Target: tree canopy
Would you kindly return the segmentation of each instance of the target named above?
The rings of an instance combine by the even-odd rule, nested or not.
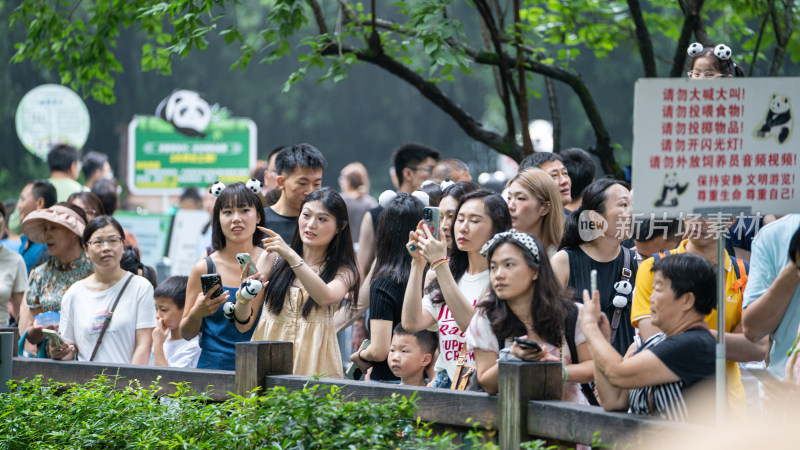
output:
[[[301,0],[174,0],[167,2],[152,0],[63,1],[22,0],[10,17],[10,26],[24,28],[24,37],[16,44],[13,62],[30,61],[58,71],[61,82],[103,103],[115,102],[116,80],[126,67],[116,52],[122,29],[133,29],[141,39],[141,70],[169,74],[180,57],[207,50],[211,41],[220,40],[240,51],[230,68],[247,69],[253,61],[273,63],[290,55],[297,56],[297,64],[283,86],[286,91],[309,75],[320,73],[320,81],[340,82],[356,64],[369,64],[394,75],[449,116],[471,138],[517,160],[534,150],[527,131],[532,99],[546,94],[550,118],[554,122],[556,149],[565,123],[582,119],[561,116],[556,84],[568,87],[567,93],[578,102],[595,138],[588,150],[598,156],[605,172],[622,175],[607,124],[618,110],[614,102],[599,102],[595,99],[605,93],[590,89],[587,77],[617,76],[615,71],[634,71],[646,77],[681,76],[686,62],[686,47],[695,40],[709,46],[725,41],[742,50],[733,57],[753,75],[782,75],[788,58],[795,64],[800,60],[800,40],[794,38],[800,2],[789,0],[652,0],[648,2],[593,0],[421,0],[366,2]],[[486,113],[461,107],[465,100],[448,95],[447,85],[490,69],[494,83],[499,121],[483,123]],[[581,53],[600,61],[619,49],[628,50],[627,65],[614,67],[610,73],[578,71]],[[544,80],[544,92],[533,89]]]

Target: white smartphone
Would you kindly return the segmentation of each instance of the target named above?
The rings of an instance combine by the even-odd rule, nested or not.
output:
[[[249,253],[239,253],[235,256],[241,268],[244,268],[248,263],[250,264],[247,276],[251,276],[257,273],[257,270],[254,263],[252,261],[251,257]]]

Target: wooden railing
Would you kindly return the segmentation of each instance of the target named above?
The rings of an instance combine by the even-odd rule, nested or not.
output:
[[[233,393],[242,395],[259,388],[264,389],[281,386],[291,390],[301,389],[308,383],[340,387],[343,397],[354,399],[384,399],[396,394],[410,396],[416,392],[417,413],[421,420],[456,429],[472,428],[477,422],[479,428],[498,430],[498,445],[503,449],[519,448],[521,442],[537,438],[589,445],[596,430],[602,443],[615,443],[624,440],[646,443],[652,433],[672,430],[683,433],[699,431],[697,427],[620,413],[608,413],[598,407],[578,405],[561,401],[562,373],[559,363],[531,363],[519,362],[501,363],[499,367],[499,396],[490,396],[484,393],[401,386],[397,385],[290,375],[292,368],[292,343],[278,342],[253,342],[236,344],[236,371],[172,368],[71,361],[67,362],[14,357],[10,374],[12,379],[25,379],[41,374],[55,381],[67,383],[86,383],[102,373],[161,387],[164,396],[175,392],[175,383],[188,382],[197,393],[204,393],[214,400],[223,401]],[[0,357],[10,355],[12,350],[6,347],[13,337],[8,333],[0,333],[3,348]],[[8,364],[5,359],[0,358],[0,377]]]

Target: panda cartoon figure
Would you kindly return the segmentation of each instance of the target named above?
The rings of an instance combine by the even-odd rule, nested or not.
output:
[[[172,93],[159,104],[156,111],[156,115],[173,124],[177,131],[188,136],[205,136],[204,132],[211,120],[211,108],[206,100],[204,99],[196,92],[188,90],[177,90]]]
[[[666,174],[660,197],[653,205],[657,207],[668,206],[674,207],[678,206],[678,198],[685,192],[689,185],[689,183],[682,184],[681,186],[678,180],[676,172]]]
[[[783,144],[788,138],[792,128],[793,120],[790,108],[790,100],[788,96],[777,94],[773,94],[769,104],[769,108],[764,123],[756,133],[756,137],[763,138],[773,136],[777,137],[778,143]]]

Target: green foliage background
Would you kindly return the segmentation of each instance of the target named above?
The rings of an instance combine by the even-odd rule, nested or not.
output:
[[[439,148],[445,156],[457,157],[470,163],[474,177],[481,171],[494,170],[495,151],[471,139],[449,117],[421,96],[415,88],[372,64],[356,63],[352,55],[323,56],[325,40],[319,38],[305,2],[288,0],[241,0],[232,8],[229,0],[161,3],[150,0],[95,2],[50,2],[45,0],[0,0],[0,18],[7,24],[16,7],[27,17],[28,24],[18,20],[12,29],[0,29],[0,60],[17,61],[0,68],[0,198],[15,197],[25,181],[48,174],[44,164],[23,150],[14,131],[14,109],[25,92],[42,83],[69,83],[86,97],[93,124],[85,149],[108,153],[120,179],[120,149],[124,146],[125,128],[134,114],[152,113],[159,101],[176,88],[192,89],[204,93],[211,102],[227,107],[236,116],[253,118],[259,127],[259,155],[266,155],[274,146],[310,141],[329,157],[329,170],[326,171],[324,184],[335,186],[339,169],[353,160],[363,161],[372,176],[372,193],[379,192],[389,186],[388,169],[392,150],[405,142],[417,141]],[[630,162],[634,81],[644,74],[628,5],[631,2],[522,0],[522,31],[528,45],[545,57],[544,62],[580,75],[600,108],[618,160],[624,166]],[[434,82],[448,96],[488,127],[504,133],[506,126],[491,67],[466,61],[462,51],[447,44],[452,37],[482,48],[480,23],[472,4],[461,0],[377,1],[380,17],[412,28],[416,34],[403,41],[382,33],[383,49]],[[768,23],[763,21],[769,0],[705,0],[704,21],[711,40],[727,43],[734,51],[737,62],[749,70],[755,54],[755,76],[767,75],[774,41]],[[658,76],[667,76],[683,20],[676,1],[650,0],[642,3],[656,56]],[[561,148],[576,147],[586,148],[596,142],[578,97],[566,85],[556,82],[562,124]],[[531,119],[551,119],[542,75],[528,73],[528,105]],[[789,39],[788,54],[778,74],[796,76],[800,59],[800,39]],[[353,25],[341,31],[344,44],[363,44],[364,29]],[[362,20],[369,20],[369,2],[353,4]],[[320,2],[328,19],[336,17],[336,2]],[[799,22],[800,1],[783,1],[795,10],[793,24]],[[767,23],[758,52],[754,53],[761,23]],[[102,22],[124,10],[129,18]],[[101,47],[114,41],[111,49],[115,59],[104,53]],[[102,65],[111,76],[99,77]],[[116,103],[106,104],[114,95]]]

